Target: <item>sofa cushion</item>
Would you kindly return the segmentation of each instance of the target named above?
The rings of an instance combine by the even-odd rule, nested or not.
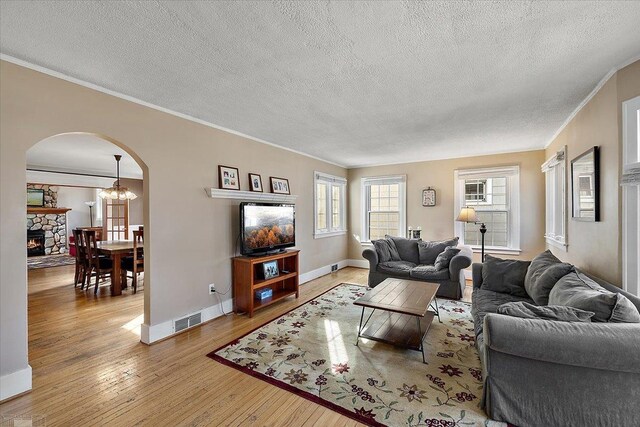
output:
[[[490,255],[486,255],[482,270],[482,274],[483,282],[480,289],[490,290],[496,292],[509,294],[525,298],[529,298],[524,286],[525,278],[530,262],[526,261],[507,259],[501,259]]]
[[[591,322],[591,317],[596,313],[567,306],[539,306],[521,301],[519,302],[512,302],[506,303],[498,307],[497,311],[498,313],[520,318],[552,320],[570,322]]]
[[[379,263],[377,268],[379,272],[394,275],[394,276],[409,277],[411,270],[417,265],[407,261],[386,261],[388,262]]]
[[[410,275],[413,278],[424,280],[450,280],[450,274],[448,269],[438,269],[434,266],[418,265],[411,270]]]
[[[526,274],[524,283],[525,289],[528,294],[534,301],[537,305],[547,305],[550,291],[559,279],[575,269],[571,264],[563,263],[548,250],[547,250],[534,258],[531,262]]]
[[[475,333],[477,337],[482,331],[483,325],[483,320],[486,314],[497,312],[498,307],[506,303],[522,301],[532,303],[533,301],[527,297],[516,296],[504,293],[500,293],[479,288],[477,288],[473,291],[472,298],[472,305],[471,312],[474,324]]]
[[[621,294],[608,291],[582,273],[573,272],[566,275],[558,281],[551,291],[549,297],[549,305],[563,305],[594,312],[593,321],[602,322],[640,323],[640,314],[633,303]]]
[[[437,270],[448,269],[450,263],[454,256],[456,256],[461,250],[453,246],[447,246],[443,252],[438,255],[435,261],[434,265]]]
[[[417,246],[418,250],[418,254],[419,264],[430,265],[434,265],[437,257],[441,253],[449,246],[453,246],[454,247],[458,245],[459,238],[457,237],[448,240],[438,241],[420,241]]]
[[[402,261],[399,255],[394,242],[389,239],[380,239],[372,241],[372,242],[378,255],[379,262],[396,261]]]
[[[408,239],[400,237],[395,237],[387,235],[386,234],[385,238],[393,242],[396,248],[399,255],[400,260],[405,261],[411,262],[415,264],[419,264],[418,245],[419,241],[415,240]]]

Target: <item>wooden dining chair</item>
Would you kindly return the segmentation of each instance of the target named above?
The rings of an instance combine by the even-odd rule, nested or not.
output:
[[[87,258],[89,262],[89,270],[86,276],[88,280],[87,285],[88,290],[90,286],[91,275],[95,275],[96,278],[94,290],[94,294],[97,294],[100,278],[105,279],[107,274],[111,274],[113,267],[111,258],[108,258],[99,256],[97,248],[97,244],[96,231],[92,230],[84,230],[83,235],[87,250]]]
[[[142,229],[137,231],[133,231],[133,256],[127,257],[123,257],[121,261],[121,281],[125,286],[127,282],[127,272],[132,272],[132,285],[134,295],[137,291],[137,278],[138,274],[144,272],[144,259],[143,248],[139,248],[138,245],[143,242],[143,233]]]
[[[84,254],[84,247],[82,235],[82,230],[78,229],[72,229],[73,234],[75,249],[75,262],[74,287],[77,287],[78,284],[82,282],[82,286],[84,286],[85,268],[86,262],[86,258]]]

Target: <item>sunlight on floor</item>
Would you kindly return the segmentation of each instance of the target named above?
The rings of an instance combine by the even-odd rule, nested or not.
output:
[[[324,322],[327,339],[327,343],[330,357],[332,364],[344,363],[348,362],[348,357],[338,322],[325,319]]]
[[[142,314],[123,325],[121,328],[131,332],[139,336],[141,335],[141,324],[143,323],[144,319],[144,314]]]

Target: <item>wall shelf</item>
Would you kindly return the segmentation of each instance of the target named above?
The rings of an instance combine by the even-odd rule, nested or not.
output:
[[[268,193],[264,193],[248,191],[230,190],[211,188],[204,188],[208,196],[215,199],[232,199],[246,201],[262,201],[271,202],[290,203],[294,203],[298,195],[292,195]]]

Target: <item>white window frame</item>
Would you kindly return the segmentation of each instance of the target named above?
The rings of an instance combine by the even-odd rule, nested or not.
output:
[[[102,190],[101,188],[97,188],[95,191],[95,199],[96,203],[94,207],[95,208],[94,217],[94,221],[97,226],[102,226],[103,222],[103,203],[102,199],[99,195],[99,194]]]
[[[622,149],[623,153],[622,160],[623,164],[622,171],[622,272],[623,289],[640,297],[640,265],[637,261],[640,257],[640,96],[628,100],[622,103],[622,136],[623,142]]]
[[[547,160],[541,167],[541,171],[545,174],[545,232],[544,236],[547,244],[558,248],[567,252],[568,243],[567,236],[567,224],[568,220],[567,207],[567,172],[566,145],[552,157]]]
[[[459,169],[454,171],[454,234],[460,238],[460,244],[465,244],[464,239],[464,231],[465,223],[455,220],[462,207],[466,206],[464,198],[465,190],[464,185],[465,179],[481,179],[507,177],[507,203],[509,214],[509,243],[507,247],[503,247],[485,246],[485,253],[505,254],[512,255],[518,255],[522,252],[520,246],[520,168],[518,165],[470,169]],[[481,253],[481,245],[469,245],[474,252]],[[481,206],[470,204],[471,207]]]
[[[347,233],[346,224],[346,188],[347,180],[343,177],[335,176],[320,172],[314,170],[314,238],[322,238],[343,235]],[[317,222],[318,205],[317,203],[318,197],[317,189],[318,183],[325,183],[327,188],[326,199],[326,217],[327,229],[319,229]],[[333,220],[332,191],[333,186],[340,188],[340,227],[334,227],[332,223]]]
[[[393,176],[365,177],[361,179],[361,219],[362,229],[360,242],[363,244],[371,244],[369,233],[369,217],[368,213],[370,209],[370,186],[373,184],[398,184],[399,188],[398,198],[399,224],[399,237],[406,237],[407,210],[406,205],[406,175],[395,175]]]

